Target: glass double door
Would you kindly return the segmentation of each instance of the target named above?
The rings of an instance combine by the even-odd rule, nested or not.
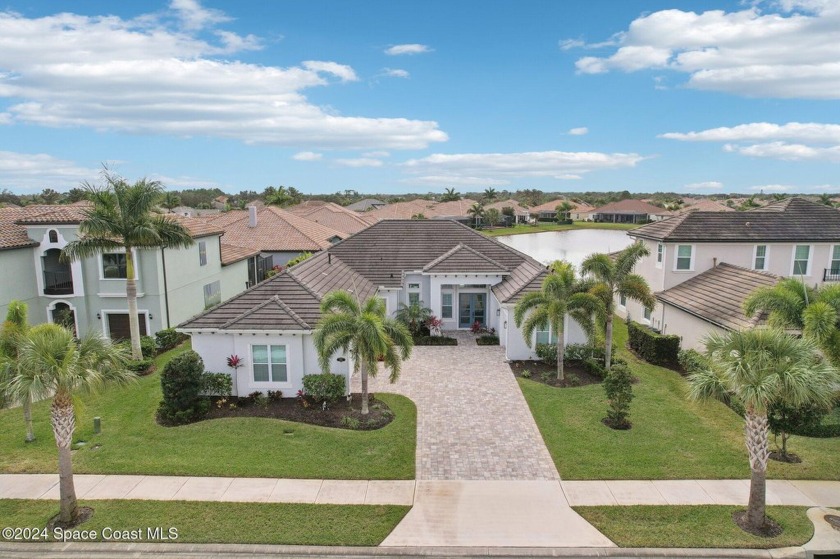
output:
[[[486,293],[459,293],[459,328],[469,328],[476,322],[486,325]]]

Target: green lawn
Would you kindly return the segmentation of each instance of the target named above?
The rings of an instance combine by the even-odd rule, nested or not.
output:
[[[604,506],[600,507],[574,507],[574,509],[620,547],[731,548],[773,548],[802,545],[811,539],[813,532],[813,525],[806,515],[807,507],[768,507],[767,514],[783,527],[783,534],[773,538],[765,538],[754,536],[740,529],[732,520],[732,513],[743,508],[735,506]]]
[[[597,229],[630,230],[640,226],[635,224],[602,223],[578,221],[568,225],[561,225],[549,222],[539,222],[534,225],[525,225],[521,224],[511,227],[487,230],[483,230],[480,232],[492,237],[504,235],[511,235],[542,232],[547,231],[562,231],[578,229]]]
[[[693,403],[686,400],[687,381],[676,372],[639,361],[625,349],[627,330],[622,320],[615,320],[615,339],[619,354],[628,359],[634,374],[641,381],[633,386],[635,397],[631,406],[632,430],[616,431],[602,425],[601,420],[606,414],[606,400],[602,385],[560,389],[523,379],[518,381],[561,476],[565,479],[691,479],[697,478],[748,479],[750,474],[743,439],[743,419],[719,402]],[[840,457],[840,437],[823,439],[795,437],[789,441],[789,450],[803,458],[802,464],[784,464],[770,460],[768,474],[769,478],[840,480],[837,462]]]
[[[80,398],[77,402],[77,427],[74,441],[83,440],[89,443],[73,453],[74,471],[78,473],[127,474],[156,474],[213,476],[354,479],[415,479],[416,408],[408,398],[390,394],[377,394],[395,413],[396,419],[385,428],[375,431],[356,431],[333,429],[263,418],[238,418],[204,421],[180,427],[162,427],[155,422],[155,413],[161,398],[159,371],[170,358],[187,348],[183,347],[157,357],[158,372],[142,378],[135,385],[108,389],[99,395]],[[49,401],[36,403],[33,412],[37,442],[24,444],[24,427],[20,408],[0,410],[0,472],[11,473],[57,472],[57,453],[49,421]],[[102,418],[102,434],[93,435],[92,419],[95,415]]]
[[[95,541],[133,541],[158,542],[162,540],[149,537],[146,527],[162,527],[167,535],[169,528],[177,529],[177,539],[167,541],[182,543],[230,543],[316,545],[377,546],[387,536],[405,515],[411,507],[398,506],[330,505],[263,503],[220,503],[210,502],[109,500],[80,502],[81,506],[89,506],[95,509],[93,517],[78,528],[98,531]],[[0,514],[4,527],[44,527],[50,518],[58,512],[58,501],[24,500],[0,500]],[[121,540],[116,540],[101,531],[106,528],[119,532],[127,530],[141,530],[140,534],[128,534]]]

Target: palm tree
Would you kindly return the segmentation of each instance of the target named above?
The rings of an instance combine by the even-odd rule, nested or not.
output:
[[[564,322],[567,315],[573,318],[591,338],[595,331],[593,316],[602,315],[604,311],[603,302],[597,297],[588,292],[588,284],[577,279],[572,264],[559,260],[552,265],[552,272],[544,280],[540,291],[526,294],[515,306],[514,319],[517,327],[521,327],[524,338],[529,347],[535,331],[549,326],[557,339],[557,379],[564,380]]]
[[[819,203],[827,206],[834,207],[834,204],[832,200],[830,195],[826,193],[822,193],[824,194],[821,194],[819,199]]]
[[[325,295],[321,303],[322,316],[314,335],[315,345],[318,351],[319,361],[322,371],[328,372],[332,355],[341,350],[351,356],[356,371],[361,371],[361,384],[362,414],[368,414],[368,374],[375,375],[377,371],[377,361],[382,358],[386,369],[390,369],[390,382],[395,382],[399,376],[402,361],[409,358],[413,345],[411,334],[401,322],[386,316],[385,302],[381,298],[371,297],[361,303],[349,293],[345,291],[334,291]]]
[[[79,226],[80,238],[65,245],[61,258],[67,260],[74,260],[97,255],[105,252],[124,249],[126,264],[126,286],[132,353],[134,359],[142,359],[137,306],[137,289],[133,249],[180,248],[191,246],[194,242],[188,231],[174,220],[153,212],[153,208],[164,192],[161,182],[143,179],[132,184],[106,170],[104,176],[106,183],[104,188],[83,184],[90,194],[93,207],[84,210],[86,216]]]
[[[461,195],[457,193],[454,187],[450,188],[446,188],[444,193],[441,197],[441,202],[456,201],[461,199]]]
[[[395,318],[406,326],[412,335],[419,335],[421,328],[432,315],[431,308],[423,307],[422,303],[414,303],[408,305],[402,303],[396,313]]]
[[[6,384],[6,392],[19,401],[27,398],[34,401],[52,396],[51,422],[58,450],[60,487],[60,505],[59,522],[69,526],[77,522],[79,515],[73,479],[71,447],[75,423],[75,413],[73,399],[74,394],[94,392],[107,384],[124,384],[134,380],[135,376],[125,368],[127,356],[124,349],[112,344],[100,334],[91,334],[79,340],[75,339],[72,332],[55,324],[42,324],[29,329],[20,346],[18,374]]]
[[[467,214],[473,218],[474,226],[479,227],[480,223],[485,211],[483,206],[480,202],[476,202],[467,210]]]
[[[743,406],[745,413],[745,434],[751,472],[751,486],[745,521],[751,529],[760,530],[768,524],[765,514],[766,496],[766,468],[769,455],[767,408],[773,404],[782,404],[799,407],[806,404],[831,405],[833,391],[840,379],[840,372],[822,359],[813,341],[791,336],[778,329],[756,329],[738,332],[713,333],[704,340],[710,365],[708,369],[695,372],[689,378],[689,397],[695,400],[718,399],[726,402],[734,401]]]
[[[557,213],[556,218],[557,222],[569,219],[570,212],[576,207],[567,201],[564,201],[555,208]]]
[[[759,288],[748,296],[744,303],[744,311],[748,318],[763,312],[768,313],[768,321],[771,326],[799,331],[805,336],[815,341],[831,359],[836,364],[840,364],[840,285],[824,285],[815,289],[807,286],[796,278],[783,278],[775,286]]]
[[[161,202],[161,206],[167,209],[171,213],[173,209],[181,204],[181,199],[176,193],[172,192],[166,192],[163,196]]]
[[[603,301],[605,308],[605,367],[609,370],[611,363],[613,324],[613,320],[615,309],[615,297],[620,295],[638,302],[646,308],[652,309],[655,305],[655,299],[645,279],[641,276],[632,272],[637,262],[643,257],[649,255],[649,251],[643,243],[639,241],[629,246],[620,252],[613,258],[609,255],[600,253],[592,254],[583,261],[581,267],[583,274],[592,276],[598,283],[592,290],[593,294],[598,295]]]
[[[490,202],[494,201],[497,197],[497,192],[494,188],[490,187],[485,189],[484,193],[484,197],[485,201]]]
[[[290,205],[294,202],[292,196],[287,188],[282,185],[276,188],[272,186],[266,188],[263,195],[266,204],[281,207],[285,207]]]
[[[27,317],[28,311],[26,303],[13,299],[9,304],[7,315],[0,334],[0,359],[9,366],[4,368],[3,373],[0,379],[9,381],[19,374],[19,362],[18,357],[21,344],[28,330],[28,322]],[[26,430],[25,442],[33,442],[35,438],[31,413],[32,399],[26,394],[20,402],[22,408]],[[0,404],[5,400],[12,398],[0,398]]]

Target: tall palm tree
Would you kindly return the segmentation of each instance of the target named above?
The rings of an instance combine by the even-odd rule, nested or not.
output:
[[[595,328],[593,317],[604,314],[604,304],[599,298],[588,292],[588,283],[579,281],[576,277],[574,268],[569,262],[559,261],[552,264],[552,272],[544,280],[540,291],[526,294],[515,306],[514,319],[517,326],[522,328],[523,337],[530,348],[535,330],[549,326],[557,339],[557,379],[564,380],[564,355],[565,351],[564,330],[565,317],[569,316],[579,323],[590,338],[594,336]]]
[[[126,293],[128,308],[132,355],[134,359],[142,359],[137,308],[137,288],[133,249],[180,248],[191,246],[194,242],[188,231],[174,220],[153,212],[153,208],[164,192],[161,182],[142,179],[132,184],[106,170],[103,174],[107,185],[100,187],[84,184],[94,205],[85,211],[86,216],[79,226],[80,238],[65,245],[61,258],[67,260],[74,260],[97,255],[113,250],[124,249],[126,262]]]
[[[319,356],[319,361],[322,371],[328,372],[331,358],[339,349],[350,355],[356,371],[361,371],[362,414],[368,414],[368,375],[375,375],[377,371],[377,361],[382,358],[386,369],[390,369],[390,382],[395,382],[400,375],[402,361],[410,357],[413,341],[410,333],[403,323],[386,316],[385,300],[375,297],[371,297],[360,303],[354,296],[345,291],[334,291],[325,295],[321,303],[322,316],[314,335],[314,340]]]
[[[484,197],[485,201],[489,202],[493,202],[497,197],[497,192],[494,188],[490,187],[485,189],[484,193]]]
[[[52,396],[51,423],[58,450],[60,487],[60,506],[59,521],[65,525],[73,525],[78,519],[79,511],[74,487],[71,452],[72,439],[75,426],[75,414],[73,399],[74,394],[95,392],[107,384],[124,384],[134,380],[135,376],[125,368],[127,356],[124,349],[112,344],[100,334],[91,334],[77,341],[71,331],[55,324],[42,324],[29,329],[20,346],[18,374],[8,382],[5,390],[17,400],[28,398],[34,401]]]
[[[473,218],[473,222],[476,227],[480,224],[481,220],[484,216],[485,211],[483,206],[480,202],[476,202],[467,210],[467,214]]]
[[[171,213],[173,209],[181,204],[181,198],[174,192],[166,192],[163,196],[161,200],[161,206],[167,209]]]
[[[3,369],[0,381],[9,381],[19,374],[19,362],[18,358],[20,347],[29,327],[27,318],[28,310],[26,304],[18,300],[14,300],[9,303],[6,319],[0,332],[0,359],[9,365]],[[35,438],[31,413],[32,399],[26,394],[20,402],[23,413],[26,431],[25,442],[33,442]],[[6,398],[4,393],[4,398],[0,401],[1,405],[3,400],[14,400],[10,398]]]
[[[765,506],[766,502],[766,468],[769,455],[768,424],[767,412],[770,405],[779,403],[797,407],[807,404],[830,405],[835,387],[840,380],[840,372],[822,359],[813,341],[791,336],[778,329],[756,329],[739,332],[715,333],[706,338],[705,345],[710,365],[709,369],[695,372],[689,378],[689,397],[694,400],[717,399],[725,401],[733,400],[741,404],[745,411],[745,434],[751,472],[751,482],[746,521],[749,527],[759,530],[766,526]]]
[[[779,281],[775,286],[759,288],[748,296],[744,303],[744,311],[747,316],[751,317],[758,313],[767,312],[770,326],[801,331],[804,336],[814,340],[831,359],[834,363],[840,365],[840,285],[824,285],[815,289],[807,286],[796,278],[786,278]]]
[[[637,242],[620,251],[613,259],[609,255],[600,253],[592,254],[584,260],[581,266],[582,272],[596,280],[598,284],[592,289],[592,293],[599,296],[605,304],[605,366],[608,370],[611,365],[613,326],[613,320],[615,309],[615,297],[622,295],[627,298],[638,302],[646,308],[652,309],[655,305],[655,299],[646,281],[642,276],[632,273],[636,263],[643,257],[649,255],[649,251],[642,242]]]
[[[441,197],[441,202],[456,201],[461,199],[460,194],[456,192],[455,188],[453,187],[451,188],[446,188],[443,195]]]

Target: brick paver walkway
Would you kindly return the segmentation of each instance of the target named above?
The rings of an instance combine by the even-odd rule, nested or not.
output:
[[[417,480],[555,480],[559,478],[557,471],[509,367],[504,361],[503,349],[497,346],[476,346],[473,334],[458,332],[459,345],[443,347],[416,347],[410,359],[403,366],[401,378],[392,386],[383,370],[370,383],[370,391],[375,392],[392,392],[405,395],[414,401],[418,410]],[[353,392],[359,391],[359,378],[357,374],[352,378]]]

